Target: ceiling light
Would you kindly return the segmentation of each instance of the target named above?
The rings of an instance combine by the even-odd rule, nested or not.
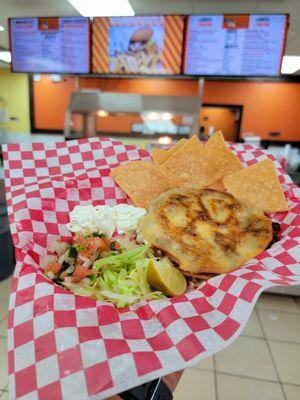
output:
[[[5,29],[5,27],[1,25],[0,26],[0,32],[4,31]]]
[[[97,111],[97,115],[100,117],[106,117],[110,114],[106,111],[101,109],[102,110]]]
[[[171,137],[167,136],[160,136],[162,137],[158,138],[158,142],[159,144],[163,144],[167,145],[172,143],[172,141]]]
[[[281,72],[283,74],[292,74],[300,70],[300,56],[284,56],[283,59],[282,63]]]
[[[6,62],[7,63],[11,63],[11,52],[7,50],[0,50],[0,61]]]
[[[148,114],[147,112],[146,118],[148,118],[150,120],[155,120],[159,119],[159,117],[158,113],[154,112],[149,112]]]
[[[40,81],[41,81],[41,74],[33,74],[33,81],[37,82]]]
[[[70,4],[72,4],[75,9],[83,16],[87,17],[108,16],[131,16],[136,15],[134,11],[128,0],[68,0]]]
[[[53,83],[59,83],[63,81],[63,77],[61,75],[57,74],[52,74],[50,78]]]
[[[163,120],[167,121],[172,119],[172,114],[167,112],[163,113],[161,117]]]

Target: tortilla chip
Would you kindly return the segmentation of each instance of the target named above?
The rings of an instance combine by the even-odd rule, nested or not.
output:
[[[151,155],[152,159],[155,164],[163,164],[163,163],[168,157],[168,150],[170,149],[156,149],[156,148],[152,150]]]
[[[202,187],[210,183],[210,179],[207,174],[207,169],[205,166],[206,161],[204,155],[204,146],[197,137],[198,136],[193,136],[175,153],[165,161],[163,165],[169,172],[171,176],[177,176],[179,179],[180,186],[188,186],[195,185]]]
[[[275,167],[272,161],[268,159],[254,164],[249,167],[230,175],[224,177],[223,182],[227,190],[235,197],[239,200],[267,212],[288,211],[288,206],[282,189],[279,181]]]
[[[163,166],[167,168],[171,175],[177,175],[180,180],[180,186],[188,186],[207,187],[215,182],[220,181],[218,185],[219,189],[223,191],[222,178],[226,175],[233,173],[243,168],[242,164],[234,154],[230,151],[225,142],[221,132],[216,132],[204,146],[195,135],[182,145],[183,146],[164,162]]]
[[[177,179],[171,177],[162,166],[155,166],[152,162],[134,161],[122,165],[112,170],[110,174],[122,189],[130,198],[136,206],[142,207],[146,207],[151,201],[162,193],[177,186]]]
[[[223,180],[221,179],[218,180],[208,185],[206,188],[209,189],[217,190],[222,192],[226,192],[226,189],[223,183]]]
[[[175,145],[168,149],[154,149],[151,154],[152,156],[152,158],[155,164],[162,164],[170,157],[175,153],[184,145],[187,140],[188,139],[180,139]]]
[[[227,146],[221,131],[218,131],[212,136],[208,140],[204,147],[205,152],[205,156],[207,160],[206,167],[207,165],[207,172],[208,176],[213,177],[213,182],[222,181],[222,178],[227,175],[238,171],[242,169],[243,167],[241,163],[237,157],[233,154]]]

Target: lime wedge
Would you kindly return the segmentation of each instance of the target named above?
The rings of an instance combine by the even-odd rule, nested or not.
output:
[[[183,274],[166,259],[158,261],[151,259],[148,265],[147,272],[147,279],[150,285],[164,293],[166,295],[171,297],[178,296],[182,294],[186,291],[187,285],[186,280]]]

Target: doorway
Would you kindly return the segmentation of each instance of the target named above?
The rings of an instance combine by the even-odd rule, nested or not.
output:
[[[242,118],[243,106],[239,105],[223,105],[207,104],[203,104],[200,113],[199,121],[200,131],[200,135],[203,139],[207,138],[216,131],[221,130],[223,134],[226,141],[236,142],[240,141],[240,130]]]

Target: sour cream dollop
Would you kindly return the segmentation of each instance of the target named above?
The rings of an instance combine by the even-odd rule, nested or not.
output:
[[[117,227],[117,223],[116,216],[112,207],[104,205],[102,206],[97,206],[95,207],[97,223],[97,232],[103,232],[109,234],[111,237],[115,231]]]
[[[112,207],[106,205],[94,207],[90,205],[82,206],[75,206],[70,215],[70,222],[67,227],[72,233],[81,232],[86,235],[95,232],[106,233],[111,236],[117,230],[120,235],[128,231],[134,230],[137,228],[138,220],[147,213],[145,209],[125,204],[120,204]]]
[[[134,230],[137,228],[138,220],[142,217],[147,213],[145,209],[125,204],[120,204],[114,207],[114,211],[116,215],[117,223],[117,229],[119,234],[122,234],[128,231]]]
[[[82,231],[84,234],[88,234],[91,231],[97,231],[97,214],[95,208],[90,205],[85,206],[75,206],[70,215],[70,223],[66,225],[70,231],[74,233]]]

